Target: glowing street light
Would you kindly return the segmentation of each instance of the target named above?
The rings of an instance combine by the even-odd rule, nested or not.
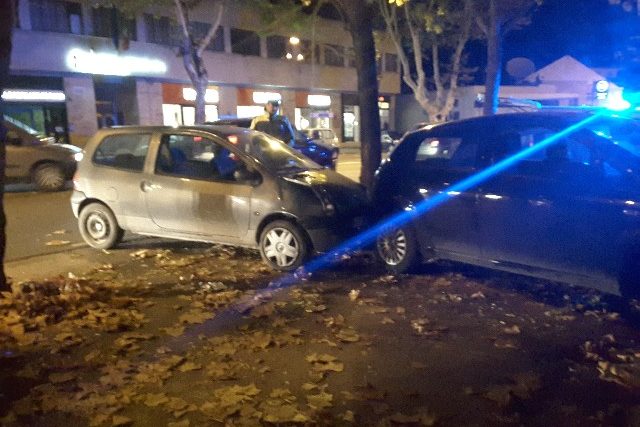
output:
[[[291,36],[289,40],[289,43],[293,45],[298,45],[300,43],[300,39],[299,38],[295,36]]]
[[[286,59],[290,60],[294,57],[293,56],[289,51],[286,55]]]
[[[300,53],[299,53],[296,58],[297,61],[302,61],[304,58],[304,56]]]

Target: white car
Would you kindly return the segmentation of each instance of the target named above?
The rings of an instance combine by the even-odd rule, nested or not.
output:
[[[314,141],[323,143],[330,146],[337,146],[339,140],[332,129],[322,128],[308,128],[301,131]]]

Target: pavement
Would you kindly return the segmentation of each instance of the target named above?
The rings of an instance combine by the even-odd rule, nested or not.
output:
[[[8,263],[7,270],[16,279],[14,295],[0,302],[0,425],[7,426],[117,426],[303,425],[452,426],[516,425],[565,426],[640,425],[640,348],[637,325],[622,316],[614,300],[592,291],[451,264],[428,265],[418,275],[389,276],[367,256],[351,256],[320,272],[298,274],[290,287],[272,288],[280,275],[264,267],[256,251],[214,245],[139,239],[105,253],[84,247]],[[17,283],[34,273],[43,279]]]

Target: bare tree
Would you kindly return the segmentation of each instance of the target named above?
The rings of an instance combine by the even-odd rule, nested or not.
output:
[[[174,10],[176,19],[179,25],[179,36],[181,41],[178,55],[182,57],[184,66],[196,93],[195,106],[195,123],[200,124],[205,122],[205,97],[208,84],[208,73],[203,60],[203,53],[215,36],[219,28],[224,11],[228,8],[229,0],[164,0],[160,1],[144,0],[93,0],[94,5],[112,5],[130,13],[136,13],[152,6],[170,8]],[[209,6],[213,17],[213,23],[208,30],[205,36],[200,39],[197,38],[191,26],[189,13],[196,7]]]
[[[530,15],[536,5],[542,4],[542,0],[476,0],[477,23],[487,40],[487,61],[485,91],[485,98],[483,110],[484,115],[491,115],[497,113],[499,90],[501,79],[503,56],[503,40],[506,34],[512,30],[522,28],[530,23]]]
[[[202,58],[204,51],[213,39],[220,25],[221,20],[225,7],[226,0],[220,0],[215,2],[214,22],[204,38],[196,41],[190,29],[189,20],[189,10],[187,2],[180,0],[174,0],[177,18],[182,31],[182,44],[180,53],[183,59],[183,63],[196,92],[195,109],[195,123],[200,124],[205,122],[205,97],[208,84],[208,74]]]
[[[444,121],[453,109],[458,85],[464,71],[462,66],[464,49],[470,38],[473,25],[473,0],[450,1],[446,0],[415,0],[393,3],[388,0],[378,0],[380,10],[385,22],[387,30],[396,48],[400,62],[403,80],[412,91],[416,100],[434,122]],[[430,56],[431,74],[425,72],[425,55]],[[441,58],[443,52],[449,54],[447,59]]]
[[[12,33],[14,25],[14,18],[15,14],[14,5],[14,0],[0,0],[0,94],[1,94],[7,82],[9,71],[12,46]],[[7,282],[4,272],[4,258],[6,246],[6,219],[3,202],[6,158],[6,131],[3,125],[2,114],[2,100],[0,97],[0,291],[11,291],[10,285]]]

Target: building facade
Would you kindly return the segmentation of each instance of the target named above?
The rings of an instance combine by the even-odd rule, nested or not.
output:
[[[499,90],[499,102],[498,113],[504,113],[520,111],[529,111],[543,107],[604,107],[617,108],[623,100],[623,88],[612,82],[609,75],[599,70],[591,69],[570,56],[565,56],[526,77],[520,85],[502,85]],[[453,120],[482,116],[485,86],[472,85],[458,88],[454,108],[448,119]],[[401,132],[411,128],[417,123],[429,122],[428,116],[411,95],[403,95],[396,98],[396,125]]]
[[[193,124],[195,94],[179,54],[180,33],[171,10],[151,9],[135,16],[126,16],[115,8],[93,7],[83,2],[56,0],[17,0],[17,16],[9,85],[3,94],[7,114],[46,134],[53,134],[80,146],[100,127],[131,124],[166,125]],[[203,56],[210,83],[206,98],[207,121],[229,117],[251,117],[262,113],[265,101],[276,98],[282,100],[282,110],[299,128],[314,127],[332,128],[342,141],[359,140],[359,113],[357,103],[357,81],[350,35],[340,21],[318,18],[316,27],[295,33],[284,30],[277,34],[263,35],[261,19],[251,11],[232,4],[224,13],[221,26]],[[400,91],[399,66],[391,44],[382,38],[379,44],[379,86],[382,123],[393,126],[395,97]],[[192,34],[202,37],[209,29],[213,18],[205,2],[190,14]]]

